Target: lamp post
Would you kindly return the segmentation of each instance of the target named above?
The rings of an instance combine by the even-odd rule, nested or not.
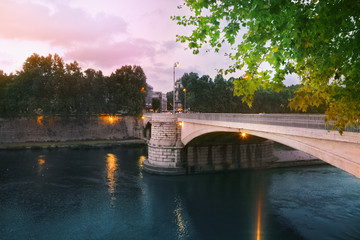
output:
[[[185,98],[184,103],[184,110],[183,110],[185,114],[186,110],[186,91],[187,91],[185,87],[183,90],[185,96],[183,97],[185,97],[184,100]]]
[[[173,114],[175,114],[175,90],[176,92],[175,87],[175,68],[179,66],[179,62],[175,62],[174,64],[173,71],[173,79],[174,83],[173,90]]]

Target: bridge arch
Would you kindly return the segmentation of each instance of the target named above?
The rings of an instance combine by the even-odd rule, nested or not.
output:
[[[208,133],[219,132],[228,132],[239,133],[242,131],[241,130],[234,128],[221,127],[213,126],[215,127],[210,127],[206,125],[187,123],[187,122],[183,124],[182,129],[181,136],[181,140],[185,147],[189,142],[198,137]]]
[[[184,121],[181,134],[181,140],[184,145],[188,144],[193,139],[203,134],[222,131],[223,132],[244,132],[248,134],[267,139],[280,143],[309,154],[321,160],[341,169],[354,175],[360,178],[360,166],[359,162],[360,150],[358,140],[358,133],[345,133],[342,137],[335,133],[329,133],[325,130],[290,128],[275,126],[273,127],[268,125],[266,128],[263,126],[257,128],[254,124],[234,123],[224,122],[216,123],[209,121],[187,121],[187,119],[181,119]]]
[[[266,139],[257,137],[253,135],[242,136],[238,132],[220,131],[218,132],[206,133],[197,137],[192,139],[183,149],[182,166],[186,169],[188,173],[193,173],[219,171],[236,170],[250,168],[265,168],[270,166],[276,159],[273,150],[273,142]]]
[[[151,136],[151,127],[152,125],[150,121],[148,121],[145,125],[143,131],[143,137],[146,139],[150,140]]]

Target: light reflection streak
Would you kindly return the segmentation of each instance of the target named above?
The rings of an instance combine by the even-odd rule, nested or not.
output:
[[[175,200],[176,206],[174,212],[176,222],[178,229],[178,239],[182,239],[186,236],[187,232],[187,228],[186,223],[183,218],[182,213],[183,209],[182,208],[182,204],[181,199],[177,198]]]
[[[43,172],[44,168],[44,164],[46,163],[45,159],[45,155],[39,155],[38,158],[38,173],[41,174]]]
[[[117,162],[117,158],[116,155],[108,153],[106,157],[106,161],[107,179],[107,184],[109,188],[108,191],[110,193],[111,197],[111,203],[116,200],[116,197],[114,195],[116,187],[116,179],[115,174],[118,166]]]
[[[146,156],[142,156],[144,155],[140,156],[138,162],[138,166],[140,170],[139,173],[139,177],[142,178],[143,178],[143,175],[141,170],[143,169],[143,163],[146,159]]]
[[[256,240],[260,240],[261,238],[261,225],[262,209],[262,194],[260,193],[258,194],[257,211],[257,225],[256,236]]]

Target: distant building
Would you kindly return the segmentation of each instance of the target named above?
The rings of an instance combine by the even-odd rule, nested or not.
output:
[[[166,111],[167,111],[167,98],[166,93],[162,93],[162,99],[161,104],[162,102],[162,108],[161,108],[163,112]]]
[[[167,111],[167,98],[165,93],[159,92],[153,92],[153,97],[151,98],[158,99],[159,99],[161,104],[160,107],[159,111],[162,112]]]
[[[148,84],[146,84],[146,88],[147,94],[146,99],[145,97],[146,110],[148,110],[152,108],[152,104],[153,92],[153,87]]]
[[[3,70],[0,70],[0,75],[4,75],[4,74]]]

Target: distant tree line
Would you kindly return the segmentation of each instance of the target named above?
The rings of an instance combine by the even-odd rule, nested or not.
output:
[[[186,88],[186,108],[190,108],[191,111],[196,112],[213,112],[236,113],[292,113],[297,112],[291,110],[289,106],[289,101],[300,87],[299,85],[295,85],[289,86],[278,92],[271,89],[264,89],[261,87],[254,95],[254,100],[250,108],[247,103],[244,103],[242,97],[234,96],[234,90],[233,77],[226,81],[222,75],[217,75],[213,81],[208,75],[206,75],[199,77],[197,73],[190,72],[192,73],[185,73],[181,78],[181,82],[184,88]],[[318,107],[309,107],[306,113],[324,113],[326,108],[323,104]],[[172,92],[167,92],[168,102],[168,109],[172,109]],[[184,104],[185,100],[185,92],[180,89],[179,94],[180,101]]]
[[[109,76],[104,76],[102,72],[92,69],[88,69],[82,72],[77,62],[65,64],[62,58],[55,54],[54,56],[50,55],[46,57],[34,54],[25,61],[22,69],[14,74],[7,75],[5,74],[0,75],[0,117],[28,116],[27,117],[43,115],[51,116],[56,115],[68,116],[75,115],[112,114],[123,113],[134,115],[140,114],[145,106],[146,86],[146,76],[140,66],[124,66],[117,70]]]

